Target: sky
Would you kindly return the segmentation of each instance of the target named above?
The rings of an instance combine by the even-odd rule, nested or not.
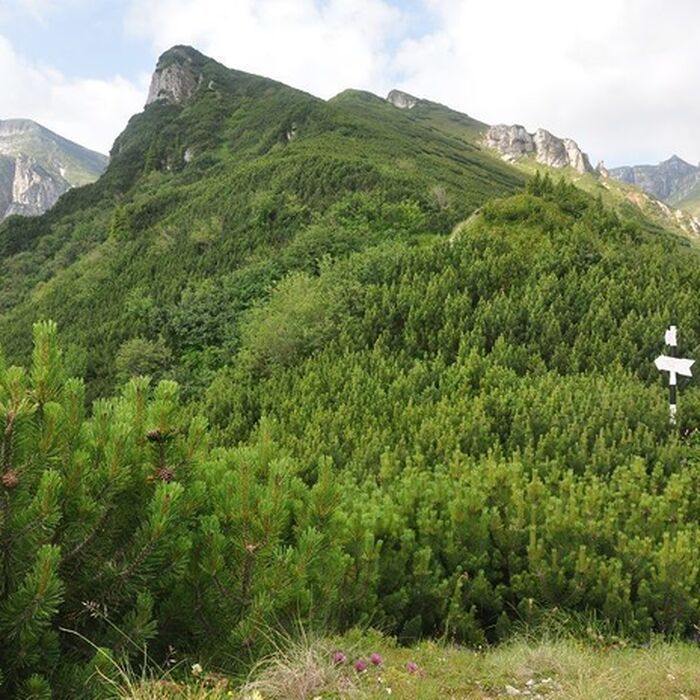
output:
[[[442,103],[488,123],[520,123],[532,131],[541,126],[560,136],[574,138],[595,162],[603,158],[609,167],[626,164],[655,163],[676,154],[694,164],[700,160],[700,46],[700,2],[694,0],[367,0],[0,0],[0,118],[30,118],[83,145],[105,153],[132,115],[142,110],[156,58],[174,44],[189,44],[233,68],[272,77],[326,99],[351,86],[385,95],[392,87]]]

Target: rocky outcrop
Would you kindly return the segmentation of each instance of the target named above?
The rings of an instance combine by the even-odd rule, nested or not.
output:
[[[511,162],[516,161],[522,157],[535,153],[535,142],[532,134],[528,133],[524,127],[520,125],[496,125],[489,128],[484,137],[484,142],[486,146],[498,151],[504,160]]]
[[[496,125],[489,128],[484,137],[484,145],[499,152],[503,159],[510,162],[514,162],[525,156],[533,156],[537,162],[555,168],[571,167],[581,173],[594,172],[587,155],[581,150],[576,142],[571,139],[560,139],[544,129],[539,129],[533,134],[529,133],[522,125]]]
[[[643,165],[619,167],[610,170],[610,177],[637,186],[644,191],[659,199],[669,201],[680,201],[696,184],[700,178],[700,167],[695,166],[674,155],[667,160],[655,165]]]
[[[146,106],[161,101],[177,105],[183,105],[190,100],[203,80],[203,76],[199,69],[197,60],[198,54],[187,47],[175,47],[161,56],[151,79]]]
[[[412,109],[420,100],[414,96],[399,90],[394,89],[388,93],[386,100],[396,107],[402,109]]]
[[[4,214],[6,216],[17,214],[28,216],[34,216],[39,215],[53,206],[62,194],[69,190],[71,186],[63,177],[51,174],[38,164],[34,158],[24,155],[19,155],[15,160],[12,187],[12,199]]]
[[[31,216],[41,214],[53,206],[60,196],[72,187],[86,184],[95,180],[108,164],[106,157],[77,145],[57,135],[32,121],[15,119],[0,121],[0,220],[12,214]]]

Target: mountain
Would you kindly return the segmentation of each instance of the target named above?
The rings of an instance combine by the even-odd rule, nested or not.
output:
[[[611,177],[620,181],[635,185],[645,192],[675,207],[686,210],[691,214],[700,215],[700,173],[700,167],[693,165],[675,155],[657,165],[642,165],[614,168],[609,171]]]
[[[684,183],[684,187],[678,191],[671,201],[673,205],[692,214],[700,220],[700,172],[696,177],[690,178]]]
[[[638,186],[644,191],[664,201],[669,201],[675,198],[686,189],[688,182],[694,180],[700,172],[699,168],[688,163],[675,155],[657,165],[642,165],[614,168],[609,171],[611,177]]]
[[[563,176],[594,196],[601,197],[604,202],[627,217],[635,218],[641,214],[645,220],[651,221],[673,233],[686,236],[696,241],[700,238],[700,220],[691,213],[667,204],[664,200],[648,193],[634,182],[631,174],[627,180],[612,175],[602,161],[593,169],[588,157],[574,140],[567,138],[560,138],[541,128],[530,134],[522,125],[496,125],[489,127],[483,126],[475,138],[487,148],[500,155],[502,159],[528,175],[533,175],[537,172],[548,172],[553,176],[559,177]]]
[[[13,214],[36,216],[51,208],[61,195],[73,187],[78,187],[95,181],[108,165],[106,157],[76,144],[54,133],[31,120],[13,119],[0,121],[0,220]]]
[[[571,168],[579,173],[594,172],[587,155],[582,151],[574,140],[568,138],[562,139],[541,128],[533,133],[528,133],[522,125],[497,125],[489,127],[484,136],[484,143],[487,147],[498,151],[507,162],[516,162],[523,158],[533,157],[537,163],[558,169],[563,168]]]
[[[142,658],[201,660],[206,684],[230,670],[240,678],[277,642],[276,629],[381,629],[406,644],[426,636],[482,647],[524,629],[592,630],[595,643],[627,637],[644,644],[656,635],[692,639],[700,624],[700,578],[696,555],[700,534],[700,388],[680,378],[678,425],[670,425],[666,382],[654,365],[670,323],[679,326],[679,357],[700,356],[700,247],[650,213],[657,200],[600,172],[578,171],[564,141],[541,135],[547,153],[567,153],[563,168],[537,163],[534,150],[512,164],[483,142],[489,125],[438,104],[395,91],[385,98],[351,88],[327,101],[272,80],[228,68],[182,45],[159,58],[143,112],[133,116],[113,145],[109,166],[95,183],[66,192],[52,209],[37,218],[10,217],[0,225],[0,415],[4,431],[0,486],[3,587],[0,593],[0,696],[100,698],[86,690],[97,675],[114,684],[114,665],[141,669]]]
[[[389,92],[386,98],[387,102],[402,110],[410,110],[410,118],[427,126],[436,132],[442,132],[458,138],[471,146],[479,146],[481,137],[488,128],[488,125],[470,116],[454,110],[447,106],[414,96],[399,90],[394,89]]]
[[[112,148],[109,166],[97,183],[68,193],[46,216],[30,220],[9,220],[0,231],[1,268],[0,325],[7,332],[3,347],[11,353],[28,348],[32,319],[54,317],[72,346],[92,349],[86,362],[95,386],[111,387],[117,373],[115,358],[121,346],[136,337],[163,338],[170,351],[204,353],[215,368],[240,341],[237,318],[277,280],[295,269],[314,269],[325,256],[347,255],[386,238],[404,239],[414,231],[443,236],[491,197],[513,193],[525,183],[522,175],[474,142],[474,121],[429,103],[405,111],[372,94],[349,89],[327,102],[278,82],[227,68],[188,47],[175,47],[159,58],[144,112],[133,117]],[[181,318],[205,300],[228,310],[224,315],[183,325]]]
[[[654,226],[677,232],[685,230],[672,214],[638,199],[638,191],[619,192],[596,175],[578,145],[540,130],[532,136],[519,127],[495,127],[436,103],[394,90],[384,99],[367,92],[347,90],[327,102],[267,78],[229,69],[189,47],[177,46],[163,54],[154,71],[144,111],[134,116],[114,144],[108,169],[96,183],[69,193],[44,217],[8,221],[0,230],[0,328],[9,357],[21,359],[29,350],[32,321],[49,317],[58,321],[77,370],[87,372],[92,392],[108,393],[142,340],[148,340],[154,370],[171,372],[196,393],[241,345],[246,311],[265,299],[276,282],[294,272],[317,272],[323,261],[355,254],[389,240],[414,240],[417,235],[446,237],[490,200],[517,192],[536,167],[564,167],[575,181],[645,227]],[[488,147],[515,141],[522,130],[525,159],[503,163],[504,151]]]

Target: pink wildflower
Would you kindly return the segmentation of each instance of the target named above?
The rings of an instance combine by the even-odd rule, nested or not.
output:
[[[336,665],[342,665],[346,663],[347,659],[346,655],[341,651],[336,651],[333,655],[333,663]]]
[[[413,661],[409,661],[406,665],[406,670],[410,673],[418,673],[420,669],[417,663]]]
[[[357,672],[364,672],[368,669],[368,664],[366,660],[361,658],[361,659],[356,660],[354,664],[354,667]]]
[[[371,654],[370,658],[370,662],[375,666],[379,666],[383,664],[383,659],[381,655],[375,652]]]

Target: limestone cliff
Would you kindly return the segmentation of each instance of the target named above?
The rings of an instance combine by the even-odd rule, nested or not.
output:
[[[41,214],[53,206],[60,196],[72,187],[86,184],[95,180],[106,167],[107,158],[65,139],[29,119],[0,120],[0,220],[12,214],[32,216]]]
[[[188,47],[178,46],[163,54],[159,60],[151,80],[146,106],[158,101],[164,101],[171,104],[182,105],[190,100],[201,83],[203,78],[198,66],[199,53]]]
[[[389,92],[386,98],[388,102],[401,109],[411,109],[420,101],[414,96],[399,90],[394,89]]]
[[[545,129],[539,129],[533,133],[529,133],[522,125],[496,125],[491,127],[486,131],[483,141],[484,145],[499,152],[502,158],[509,162],[514,162],[525,156],[532,156],[539,163],[556,168],[570,167],[581,173],[594,172],[587,155],[582,151],[574,140],[566,138],[562,139],[555,136]]]

